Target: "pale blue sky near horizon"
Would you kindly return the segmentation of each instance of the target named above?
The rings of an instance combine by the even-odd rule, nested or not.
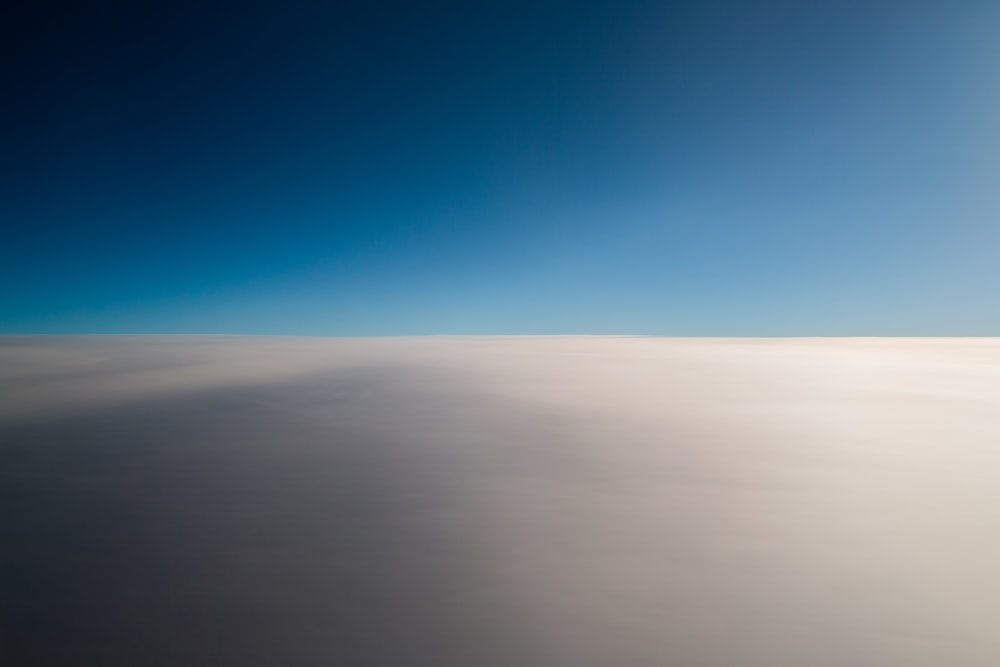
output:
[[[12,136],[0,214],[10,222],[0,252],[0,333],[218,333],[329,335],[606,333],[690,336],[1000,335],[1000,13],[1000,1],[793,1],[444,3],[422,12],[405,3],[375,3],[362,9],[318,1],[203,4],[186,0],[123,12],[109,4],[56,23],[24,11],[8,133]]]

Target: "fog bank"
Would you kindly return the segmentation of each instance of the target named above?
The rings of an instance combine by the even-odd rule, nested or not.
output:
[[[994,667],[1000,659],[1000,339],[666,339],[639,337],[452,337],[353,339],[175,336],[0,337],[0,661],[18,665],[448,665],[809,667]]]

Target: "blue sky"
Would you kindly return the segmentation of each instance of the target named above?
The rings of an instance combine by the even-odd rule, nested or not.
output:
[[[27,7],[12,22],[16,60],[1,214],[10,222],[0,252],[0,332],[217,333],[348,335],[451,333],[624,333],[678,335],[1000,335],[1000,160],[1000,2],[812,2],[808,1],[403,3],[181,2]]]

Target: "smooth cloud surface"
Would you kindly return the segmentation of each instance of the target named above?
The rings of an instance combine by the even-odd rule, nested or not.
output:
[[[1000,481],[1000,341],[989,339],[674,339],[611,337],[327,339],[192,337],[8,337],[1,342],[0,482],[5,591],[0,607],[10,619],[7,647],[17,665],[72,658],[78,664],[333,665],[699,665],[765,667],[781,665],[980,666],[1000,664],[997,638]]]

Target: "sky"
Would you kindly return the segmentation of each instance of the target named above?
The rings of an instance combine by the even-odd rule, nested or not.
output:
[[[206,333],[328,335],[493,334],[637,334],[689,336],[1000,335],[1000,2],[981,0],[797,0],[402,2],[307,0],[59,3],[39,0],[6,9],[3,173],[0,202],[0,333]]]

